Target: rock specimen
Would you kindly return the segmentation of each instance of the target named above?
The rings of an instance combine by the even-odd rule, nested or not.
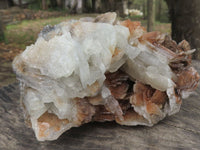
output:
[[[72,20],[68,22],[63,22],[54,26],[46,26],[41,32],[35,44],[27,47],[23,53],[16,57],[13,63],[13,67],[20,82],[22,105],[25,111],[25,116],[27,121],[33,129],[38,140],[42,141],[47,140],[55,140],[64,132],[72,127],[77,127],[85,123],[92,121],[115,121],[122,125],[142,125],[151,126],[168,115],[171,115],[178,112],[182,102],[181,98],[186,96],[196,88],[200,77],[196,71],[191,65],[191,53],[195,51],[190,49],[188,42],[183,41],[178,44],[168,36],[159,32],[151,32],[147,33],[145,29],[141,27],[139,22],[134,22],[127,20],[121,22],[117,20],[115,13],[107,13],[94,18],[82,18],[79,20]]]

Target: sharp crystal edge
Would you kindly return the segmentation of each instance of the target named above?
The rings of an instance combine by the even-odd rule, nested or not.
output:
[[[194,50],[191,49],[187,41],[183,41],[178,44],[165,34],[158,32],[147,32],[140,24],[140,22],[133,22],[129,20],[122,21],[118,21],[116,13],[109,13],[101,14],[95,18],[88,17],[61,23],[54,26],[46,26],[43,30],[34,44],[27,47],[24,52],[17,56],[13,62],[13,68],[20,83],[22,107],[23,105],[26,120],[33,129],[37,138],[39,141],[52,140],[56,140],[62,133],[71,128],[93,121],[116,121],[118,124],[131,126],[140,125],[152,126],[168,115],[174,114],[178,112],[182,102],[181,98],[189,95],[197,86],[200,77],[196,70],[191,66],[191,54]]]

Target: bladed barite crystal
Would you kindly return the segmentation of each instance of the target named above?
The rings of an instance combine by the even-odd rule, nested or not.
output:
[[[25,51],[14,59],[13,67],[19,81],[20,81],[22,105],[25,112],[26,120],[29,121],[39,141],[50,140],[55,140],[64,132],[69,129],[93,121],[115,121],[122,125],[144,125],[151,126],[167,116],[178,112],[182,101],[181,98],[196,88],[200,77],[197,72],[191,65],[191,51],[189,44],[185,41],[178,44],[168,36],[159,32],[146,32],[139,22],[133,22],[129,20],[119,22],[115,13],[107,13],[101,15],[96,18],[82,18],[79,20],[73,20],[53,26],[46,26],[40,34],[35,44],[27,47]]]

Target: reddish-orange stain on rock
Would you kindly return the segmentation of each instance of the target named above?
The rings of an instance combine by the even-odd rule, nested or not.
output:
[[[146,29],[143,27],[142,27],[140,22],[138,21],[124,20],[126,21],[121,22],[121,26],[122,25],[128,28],[131,34],[133,34],[133,33],[138,27],[145,31]]]
[[[166,92],[163,92],[159,90],[153,89],[151,86],[147,85],[144,84],[140,82],[136,82],[136,84],[134,86],[134,94],[131,96],[130,101],[133,105],[138,106],[145,106],[146,104],[147,112],[151,114],[158,113],[158,108],[163,106],[168,99]]]
[[[187,69],[182,71],[181,73],[176,76],[178,76],[177,87],[182,90],[193,90],[197,87],[199,79],[200,79],[200,77],[197,71],[192,67],[191,67]]]
[[[51,113],[46,112],[39,118],[38,118],[39,134],[40,137],[44,137],[48,136],[49,133],[46,131],[51,128],[55,130],[53,131],[59,131],[63,123],[65,125],[69,123],[70,122],[66,119],[59,119],[56,115]]]

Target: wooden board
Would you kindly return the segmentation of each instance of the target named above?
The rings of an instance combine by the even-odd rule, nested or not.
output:
[[[19,88],[17,82],[6,87],[0,88],[0,150],[94,150],[131,150],[135,149],[138,150],[153,149],[151,150],[164,149],[168,150],[175,149],[184,149],[188,150],[193,149],[200,149],[200,87],[187,99],[183,100],[183,103],[180,112],[175,115],[166,118],[153,127],[135,126],[130,127],[128,126],[120,126],[114,122],[98,123],[92,123],[86,124],[78,128],[73,128],[66,132],[56,141],[38,142],[35,137],[33,131],[25,125],[23,118],[23,114],[19,104]],[[200,62],[194,62],[200,72]]]

